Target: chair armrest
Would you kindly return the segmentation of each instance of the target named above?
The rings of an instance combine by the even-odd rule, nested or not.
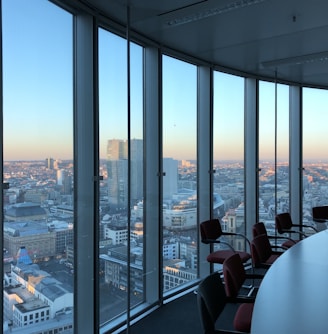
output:
[[[268,235],[268,238],[271,239],[280,240],[285,239],[290,241],[296,244],[296,241],[293,239],[289,237],[285,236],[276,236]]]
[[[222,232],[222,236],[223,235],[238,236],[244,238],[247,243],[248,243],[249,249],[251,249],[251,244],[249,239],[244,235],[239,233],[227,232]]]
[[[280,255],[284,253],[284,251],[279,251],[273,250],[272,253],[274,255]]]
[[[320,223],[324,223],[328,221],[328,219],[322,218],[313,218],[313,221]]]
[[[201,241],[206,244],[220,243],[222,242],[218,239],[202,239]]]
[[[271,245],[271,247],[273,251],[273,253],[277,253],[282,254],[286,249],[284,247],[277,245]]]
[[[235,252],[234,248],[227,242],[223,241],[224,240],[214,239],[202,239],[201,241],[206,244],[223,244],[227,246],[228,246],[228,248],[234,252]]]
[[[304,232],[293,230],[282,230],[281,233],[288,233],[292,234],[292,233],[296,234],[294,233],[301,235],[299,236],[307,237],[307,236]]]
[[[316,228],[310,225],[302,224],[292,224],[292,226],[298,227],[309,228],[315,231],[316,232],[318,232]]]

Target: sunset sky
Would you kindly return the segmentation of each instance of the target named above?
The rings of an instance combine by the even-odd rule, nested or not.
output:
[[[3,0],[3,38],[4,160],[27,160],[44,159],[50,156],[56,159],[71,159],[73,155],[73,16],[46,0]],[[163,131],[164,155],[178,159],[196,159],[196,106],[197,70],[195,66],[164,56],[163,61]],[[100,153],[102,158],[106,158],[106,145],[108,139],[117,138],[125,139],[127,135],[126,50],[126,41],[100,28],[99,32],[100,106]],[[242,78],[216,72],[214,79],[214,157],[228,159],[243,159],[243,130],[244,82]],[[328,158],[326,146],[328,141],[326,127],[328,119],[328,92],[322,90],[304,89],[303,97],[304,111],[304,158]],[[273,83],[260,83],[260,158],[267,159],[272,158],[274,141],[274,120],[275,96]],[[131,44],[131,134],[133,138],[142,139],[142,47]],[[287,159],[289,134],[288,115],[288,86],[278,85],[278,154],[281,159]]]

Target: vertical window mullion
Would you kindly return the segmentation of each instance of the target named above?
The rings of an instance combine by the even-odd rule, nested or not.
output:
[[[75,316],[74,327],[76,333],[90,333],[98,331],[94,313],[89,311],[97,309],[95,303],[95,291],[94,286],[96,277],[95,266],[95,237],[97,222],[94,222],[95,216],[95,190],[94,183],[98,175],[94,168],[95,155],[94,148],[94,102],[93,95],[94,91],[93,42],[93,32],[94,26],[92,17],[86,14],[78,14],[75,19],[75,84],[74,151],[74,178],[74,183],[76,187],[75,198],[75,203],[76,213],[74,226],[75,230],[74,250],[75,254],[75,291],[74,295],[75,309]]]

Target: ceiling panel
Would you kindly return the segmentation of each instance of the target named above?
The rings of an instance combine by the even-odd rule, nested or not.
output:
[[[97,8],[108,17],[124,24],[126,21],[127,3],[130,7],[131,29],[167,47],[217,65],[235,69],[255,75],[275,77],[275,73],[282,80],[322,86],[328,86],[328,62],[323,56],[319,61],[317,55],[326,52],[328,57],[328,17],[328,0],[211,0],[199,1],[177,0],[156,1],[152,0],[79,0]],[[295,63],[296,56],[306,57],[306,61]],[[309,55],[313,55],[315,60],[311,60]]]

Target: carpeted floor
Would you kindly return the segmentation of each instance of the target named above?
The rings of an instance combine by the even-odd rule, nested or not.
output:
[[[142,319],[137,323],[131,326],[129,330],[129,334],[185,334],[203,334],[200,318],[197,305],[197,295],[193,292],[191,292],[182,297],[168,303],[163,306]],[[238,305],[228,304],[216,323],[216,328],[232,330],[233,319]],[[265,270],[259,269],[254,272],[264,274]],[[259,287],[260,281],[256,280],[255,285]]]
[[[164,305],[163,306],[135,324],[131,327],[129,333],[134,334],[181,334],[185,333],[196,334],[201,334],[202,330],[197,307],[197,296],[192,292],[178,299]]]
[[[129,331],[129,334],[188,334],[203,334],[197,306],[197,297],[193,292],[184,296],[165,305],[152,313],[132,326]],[[225,310],[221,315],[217,323],[218,328],[232,329],[232,322],[236,309],[236,305],[227,305]]]

